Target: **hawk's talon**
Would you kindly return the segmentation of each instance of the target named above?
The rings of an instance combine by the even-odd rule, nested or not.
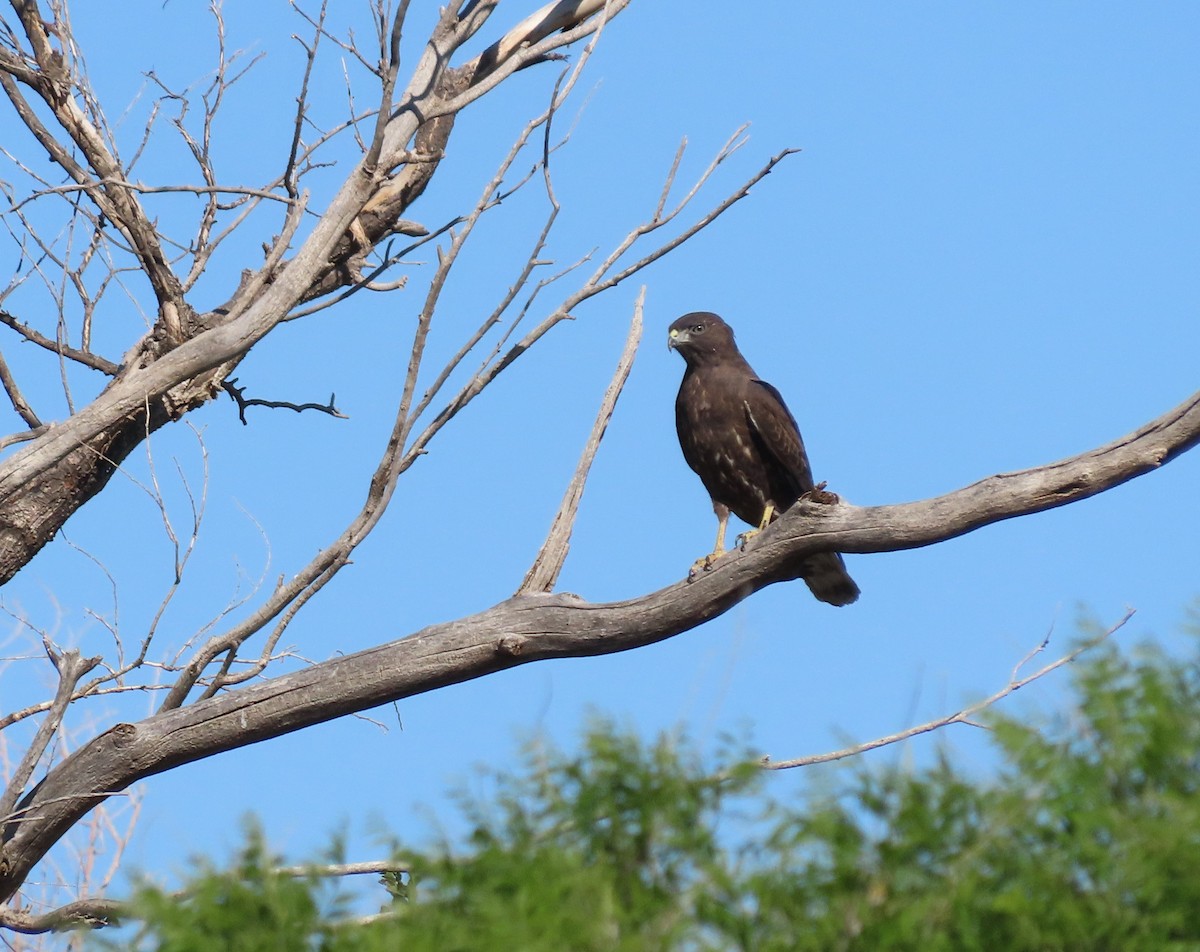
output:
[[[688,583],[693,582],[700,572],[707,572],[711,570],[713,565],[722,553],[713,552],[696,560],[689,569],[687,577]]]
[[[765,508],[757,528],[750,529],[743,532],[738,535],[735,540],[735,544],[740,550],[744,552],[747,542],[762,532],[771,523],[775,516],[775,505],[769,503]]]
[[[755,536],[762,530],[754,529],[741,533],[735,538],[734,543],[735,547],[740,551],[744,552],[747,542]]]

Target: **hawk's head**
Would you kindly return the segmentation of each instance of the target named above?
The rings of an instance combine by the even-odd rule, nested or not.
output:
[[[737,352],[732,329],[717,314],[710,312],[692,312],[679,318],[670,325],[668,335],[668,347],[678,351],[689,365],[701,364]]]

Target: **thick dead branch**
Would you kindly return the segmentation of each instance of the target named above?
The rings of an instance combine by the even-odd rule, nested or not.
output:
[[[61,528],[70,515],[104,488],[119,466],[147,436],[204,400],[194,398],[181,406],[159,396],[153,403],[129,401],[108,427],[101,427],[85,441],[70,447],[59,445],[49,460],[41,456],[45,441],[54,439],[69,423],[48,428],[12,459],[26,452],[45,460],[44,465],[35,466],[27,483],[15,487],[0,506],[0,585],[7,581],[29,561]],[[88,413],[86,408],[71,420]]]
[[[333,265],[304,297],[305,302],[332,292],[353,279],[354,268],[346,266],[356,257],[396,232],[401,214],[419,198],[439,166],[460,111],[523,66],[545,59],[550,52],[599,32],[605,23],[628,5],[629,0],[586,0],[549,4],[507,32],[504,37],[478,57],[458,67],[443,69],[431,95],[427,92],[420,101],[410,95],[401,101],[397,115],[388,123],[378,164],[385,169],[400,167],[396,173],[382,182],[331,257]],[[461,43],[474,34],[490,12],[491,4],[479,4],[462,31]],[[397,121],[406,115],[420,115],[410,151],[404,127]]]
[[[18,817],[8,824],[0,857],[0,902],[12,895],[38,860],[91,808],[136,781],[174,767],[386,703],[537,660],[598,655],[632,649],[680,634],[722,613],[759,589],[794,577],[797,563],[817,551],[881,552],[934,544],[989,524],[1085,499],[1160,467],[1200,442],[1200,396],[1199,392],[1179,406],[1112,444],[1042,467],[991,477],[941,497],[900,505],[861,508],[848,505],[799,504],[743,549],[728,555],[693,583],[685,581],[628,601],[592,604],[569,594],[517,596],[476,615],[431,626],[402,639],[152,716],[140,723],[115,725],[53,768],[17,808]]]
[[[606,0],[560,0],[543,7],[520,22],[489,48],[478,59],[477,73],[480,81],[524,47],[528,47],[558,32],[569,30],[606,8]],[[613,4],[614,8],[623,5]]]

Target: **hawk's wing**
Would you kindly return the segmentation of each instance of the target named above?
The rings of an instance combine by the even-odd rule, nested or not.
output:
[[[764,449],[781,469],[794,490],[794,498],[814,487],[811,469],[798,427],[778,390],[767,382],[754,378],[748,388],[744,406],[751,430]]]

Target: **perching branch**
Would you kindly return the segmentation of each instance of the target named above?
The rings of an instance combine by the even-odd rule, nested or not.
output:
[[[709,573],[627,601],[593,604],[571,595],[528,595],[511,598],[479,614],[427,627],[403,639],[263,681],[135,723],[117,724],[53,768],[19,806],[19,817],[8,824],[0,867],[0,902],[12,894],[35,864],[91,807],[139,780],[174,767],[352,713],[537,660],[591,656],[633,649],[677,635],[717,616],[761,588],[796,577],[796,564],[817,551],[882,552],[933,544],[993,523],[1082,500],[1159,468],[1200,442],[1200,391],[1184,403],[1113,443],[1046,466],[992,477],[943,496],[913,503],[874,507],[802,503],[793,508],[743,549],[720,559]]]

